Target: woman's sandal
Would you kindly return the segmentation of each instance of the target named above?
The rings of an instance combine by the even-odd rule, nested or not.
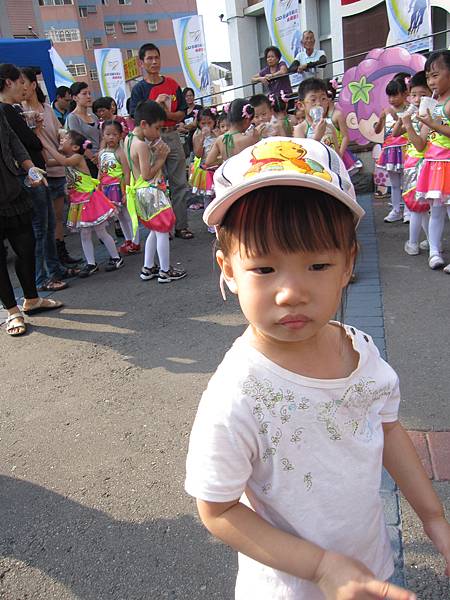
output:
[[[6,320],[6,333],[12,337],[17,337],[23,335],[27,332],[27,326],[24,320],[24,315],[20,312],[18,312],[8,316]]]
[[[194,235],[189,229],[185,228],[177,230],[176,228],[175,233],[175,237],[177,237],[183,239],[191,239],[195,236]]]
[[[49,280],[41,286],[38,289],[39,292],[54,292],[63,290],[67,288],[68,287],[68,283],[58,280]]]
[[[55,300],[51,298],[45,298],[39,297],[37,302],[33,304],[31,308],[26,309],[22,306],[22,310],[25,315],[32,315],[51,310],[54,310],[62,307],[63,303],[59,301]]]
[[[61,277],[61,279],[66,279],[76,277],[79,275],[81,269],[72,267],[67,267],[65,271]]]

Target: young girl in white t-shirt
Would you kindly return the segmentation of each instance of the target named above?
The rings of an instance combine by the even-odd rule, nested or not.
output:
[[[229,159],[218,170],[215,177],[216,198],[205,211],[205,223],[216,228],[219,248],[216,254],[222,281],[237,296],[249,326],[229,351],[204,391],[191,435],[187,462],[186,491],[196,498],[200,518],[212,534],[240,552],[235,597],[240,600],[347,600],[381,598],[408,600],[416,596],[387,582],[395,569],[379,491],[383,464],[420,517],[428,535],[450,564],[450,529],[442,508],[409,438],[398,421],[399,385],[395,371],[382,359],[371,337],[333,319],[340,308],[357,254],[356,227],[363,215],[344,165],[335,151],[312,139],[266,138]]]

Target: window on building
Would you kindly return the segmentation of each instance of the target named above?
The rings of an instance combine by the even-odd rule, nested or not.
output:
[[[81,63],[76,63],[78,64],[71,64],[67,65],[67,68],[71,75],[75,77],[78,76],[83,76],[87,74],[87,69],[85,64]]]
[[[60,30],[52,29],[46,32],[45,31],[45,36],[53,41],[53,42],[58,43],[76,41],[81,41],[80,30],[78,29],[74,29]]]
[[[105,23],[105,31],[106,35],[114,35],[116,32],[114,23]]]
[[[96,46],[101,46],[103,45],[102,38],[100,37],[94,37],[93,40],[93,45]]]
[[[121,24],[122,32],[125,33],[136,33],[137,31],[137,23],[138,22],[135,21],[131,22],[122,22]]]
[[[97,12],[97,7],[94,5],[88,5],[87,8],[87,12],[90,14],[96,14]]]
[[[88,12],[87,7],[83,6],[81,7],[80,5],[79,10],[79,14],[80,18],[87,18],[88,16]]]
[[[151,32],[156,32],[158,29],[158,20],[149,20],[145,23],[147,23],[148,31]]]
[[[107,6],[109,5],[109,0],[102,0],[102,5]]]
[[[126,52],[126,58],[129,59],[138,56],[139,52],[139,50],[137,49],[127,49]]]
[[[92,81],[98,81],[98,73],[96,69],[90,69],[90,77]]]
[[[50,6],[69,5],[73,5],[73,0],[39,0],[39,5],[42,6]]]
[[[132,1],[133,0],[118,0],[118,4],[121,5],[131,5]]]
[[[144,0],[144,4],[148,5],[152,5],[153,4],[153,0]]]

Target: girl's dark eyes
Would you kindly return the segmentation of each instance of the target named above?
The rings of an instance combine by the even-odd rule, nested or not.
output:
[[[329,267],[330,265],[327,263],[317,263],[310,266],[311,270],[316,271],[322,271]]]
[[[274,272],[274,269],[271,267],[258,267],[260,268],[255,268],[251,270],[257,274],[268,274]]]

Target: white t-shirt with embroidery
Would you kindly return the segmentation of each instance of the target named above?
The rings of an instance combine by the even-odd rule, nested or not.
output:
[[[244,336],[236,340],[215,373],[202,397],[190,438],[185,488],[190,495],[209,502],[227,502],[239,498],[275,527],[313,542],[325,548],[354,557],[365,564],[382,580],[389,578],[393,571],[393,560],[379,492],[382,471],[383,434],[382,423],[397,421],[400,394],[397,374],[382,358],[370,337],[346,325],[346,331],[359,355],[359,364],[347,379],[319,380],[298,375],[277,365],[252,347]],[[235,599],[240,600],[323,600],[324,596],[315,584],[270,568],[240,554]]]

